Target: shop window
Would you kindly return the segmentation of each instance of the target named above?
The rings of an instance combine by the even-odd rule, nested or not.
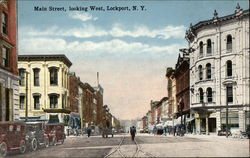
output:
[[[212,95],[212,88],[208,87],[210,88],[207,88],[207,101],[208,103],[212,103],[213,98]]]
[[[208,39],[207,42],[207,55],[211,55],[212,53],[212,43],[210,39]]]
[[[211,79],[211,64],[209,63],[207,64],[206,65],[206,77],[207,79]]]
[[[199,95],[200,101],[199,99],[200,103],[203,103],[204,101],[204,93],[202,88],[199,88],[198,92],[199,90]]]
[[[227,35],[226,42],[226,47],[227,51],[231,51],[232,49],[232,36],[231,35]]]
[[[34,70],[33,68],[34,78],[34,86],[39,86],[39,77],[40,69],[36,68]]]
[[[229,59],[226,63],[226,73],[227,77],[232,77],[232,61],[230,60]]]
[[[8,15],[7,14],[3,12],[2,15],[2,33],[6,34],[7,36],[8,30]]]
[[[203,75],[202,66],[200,64],[198,68],[199,76],[199,80],[203,80]]]

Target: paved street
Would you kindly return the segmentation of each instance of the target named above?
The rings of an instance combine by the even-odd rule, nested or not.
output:
[[[138,146],[134,143],[128,135],[117,135],[113,138],[109,138],[105,139],[98,136],[87,138],[86,136],[80,137],[68,137],[63,145],[51,146],[48,148],[44,148],[39,150],[35,152],[27,152],[22,155],[17,153],[13,153],[8,156],[11,157],[104,157],[108,154],[108,157],[154,157],[152,156],[159,157],[208,157],[216,156],[223,157],[245,157],[249,156],[249,139],[237,139],[214,136],[187,135],[184,137],[162,136],[157,136],[145,134],[140,134],[136,136],[136,141]],[[119,151],[119,153],[117,149],[118,145],[122,141]]]

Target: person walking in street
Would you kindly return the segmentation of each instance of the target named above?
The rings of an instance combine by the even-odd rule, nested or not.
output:
[[[136,131],[136,129],[133,125],[130,129],[130,132],[131,136],[133,142],[135,137]]]
[[[173,131],[174,137],[176,133],[176,126],[174,126]]]
[[[87,131],[88,137],[90,137],[91,133],[91,126],[88,126]]]

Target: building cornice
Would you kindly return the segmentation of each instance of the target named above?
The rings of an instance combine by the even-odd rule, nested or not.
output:
[[[71,61],[63,54],[53,54],[55,55],[51,54],[53,55],[49,54],[51,55],[18,55],[18,61],[60,61],[62,62],[69,67],[72,65]]]

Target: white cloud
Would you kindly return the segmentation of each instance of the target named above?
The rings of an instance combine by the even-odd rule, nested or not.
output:
[[[122,40],[116,39],[108,41],[97,42],[89,41],[80,42],[78,41],[68,42],[63,39],[57,38],[51,39],[53,38],[26,38],[20,40],[20,49],[21,53],[70,53],[105,53],[122,54],[127,53],[131,54],[136,53],[151,53],[149,54],[166,53],[168,54],[177,53],[180,47],[181,48],[185,45],[179,44],[175,44],[162,46],[158,46],[140,43],[141,42],[130,42],[130,43]]]
[[[78,19],[82,21],[97,20],[98,18],[97,17],[93,17],[91,14],[87,13],[72,12],[70,12],[69,14],[69,18],[70,17],[73,19]]]
[[[35,36],[56,36],[73,37],[82,38],[99,37],[103,36],[122,37],[134,37],[132,38],[145,37],[163,39],[176,38],[180,38],[180,39],[184,37],[185,29],[185,27],[181,25],[182,26],[166,26],[162,28],[158,29],[151,29],[146,26],[137,26],[132,29],[131,30],[122,28],[122,26],[118,24],[114,25],[110,30],[105,30],[101,28],[95,26],[91,24],[85,24],[81,27],[80,27],[69,29],[62,29],[56,26],[51,26],[53,27],[43,30],[41,30],[35,29],[31,27],[27,27],[21,28],[21,36],[23,32],[23,35],[28,36],[26,35]]]

